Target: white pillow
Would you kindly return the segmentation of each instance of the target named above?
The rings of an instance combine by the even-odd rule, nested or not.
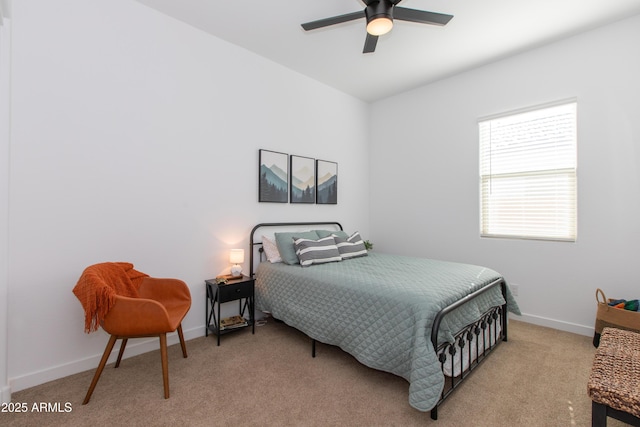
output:
[[[280,255],[279,251],[275,242],[264,236],[262,236],[263,249],[266,255],[268,261],[272,263],[279,263],[283,261]]]

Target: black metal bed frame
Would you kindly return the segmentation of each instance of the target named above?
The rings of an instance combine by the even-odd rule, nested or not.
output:
[[[450,362],[451,376],[445,376],[445,386],[438,402],[431,411],[431,418],[436,421],[438,407],[485,359],[496,347],[501,341],[507,341],[507,307],[506,282],[501,278],[478,290],[458,301],[441,310],[435,317],[431,332],[431,341],[436,351],[444,374],[446,359],[446,354],[450,354]],[[454,335],[454,343],[445,342],[438,345],[438,333],[441,321],[447,314],[496,286],[500,286],[505,302],[502,306],[495,306],[486,311],[479,320],[465,327]],[[459,361],[460,375],[455,377],[454,356],[459,350],[461,354]],[[476,358],[472,359],[472,344],[476,347]],[[489,334],[489,341],[487,344],[487,334]],[[465,360],[467,364],[466,370],[464,366]]]
[[[438,420],[438,406],[465,381],[468,377],[502,341],[507,341],[507,326],[508,322],[507,307],[507,286],[505,280],[501,278],[446,307],[436,314],[431,331],[431,340],[438,357],[445,380],[445,385],[440,398],[430,412],[432,420]],[[496,286],[500,286],[505,301],[503,305],[490,308],[475,322],[465,327],[454,335],[454,342],[450,343],[446,341],[438,345],[438,334],[441,323],[445,316],[461,306],[478,297]],[[254,242],[254,235],[258,229],[270,227],[289,227],[330,225],[343,230],[342,226],[339,222],[332,221],[328,222],[300,222],[262,223],[258,224],[251,230],[249,242],[250,262],[250,277],[255,278],[254,263],[254,256],[257,248],[259,256],[263,256],[262,241]],[[460,375],[455,376],[456,362],[454,356],[460,351],[459,366]],[[447,360],[447,354],[451,355],[449,364],[451,376],[444,375]],[[312,338],[312,357],[315,357],[316,340]],[[472,346],[475,346],[475,359],[472,355]],[[489,334],[489,339],[487,344],[487,334]]]

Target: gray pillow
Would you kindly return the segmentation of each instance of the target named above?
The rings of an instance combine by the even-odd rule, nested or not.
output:
[[[337,246],[340,254],[343,259],[347,259],[359,257],[368,255],[366,248],[362,239],[359,232],[355,232],[347,239],[334,235],[334,239]]]
[[[315,240],[300,238],[294,239],[294,244],[299,261],[302,267],[318,264],[339,261],[342,259],[338,249],[332,236],[329,236],[321,239]]]
[[[314,231],[308,231],[304,232],[277,232],[273,234],[276,240],[276,244],[281,257],[284,263],[291,265],[300,264],[294,247],[293,238],[304,238],[313,240],[317,240],[319,235]]]
[[[319,239],[320,238],[324,238],[332,235],[336,235],[345,238],[343,239],[347,239],[349,236],[345,231],[339,230],[333,230],[335,231],[327,230],[314,230],[317,234]]]

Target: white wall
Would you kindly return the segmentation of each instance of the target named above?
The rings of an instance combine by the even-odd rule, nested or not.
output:
[[[371,227],[377,250],[418,255],[485,265],[502,272],[509,281],[520,285],[518,301],[526,320],[588,335],[592,334],[596,307],[595,290],[600,286],[611,297],[640,298],[637,276],[640,235],[640,53],[635,41],[640,40],[640,16],[632,18],[559,42],[375,103],[372,110],[372,143],[370,168],[372,176]],[[570,243],[479,238],[478,154],[477,118],[488,115],[576,96],[578,103],[578,241]]]
[[[228,271],[228,248],[248,246],[248,234],[255,222],[339,219],[348,230],[358,229],[368,234],[368,141],[369,105],[170,18],[131,0],[68,1],[22,0],[12,6],[12,99],[9,215],[9,377],[13,391],[96,366],[107,339],[105,332],[83,334],[83,310],[71,291],[85,266],[102,261],[131,261],[140,270],[153,276],[182,278],[191,288],[193,305],[183,324],[187,338],[204,335],[204,280]],[[339,205],[298,205],[257,203],[258,152],[260,148],[334,161],[339,163]],[[127,349],[128,356],[158,346],[154,340]]]
[[[8,16],[8,5],[6,0],[0,0],[0,200],[4,201],[8,200],[9,188],[10,105],[10,23]],[[11,399],[8,378],[8,318],[7,314],[8,304],[8,241],[9,223],[7,203],[2,203],[0,210],[0,403],[8,403]]]

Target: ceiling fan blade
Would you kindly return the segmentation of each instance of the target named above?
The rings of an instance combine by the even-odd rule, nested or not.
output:
[[[323,19],[301,24],[302,28],[307,31],[316,29],[349,21],[365,17],[364,9],[363,11],[355,12]]]
[[[394,19],[436,25],[446,25],[453,17],[453,15],[444,14],[426,11],[411,9],[395,6],[393,12]]]
[[[372,34],[367,33],[363,50],[363,53],[372,53],[375,51],[378,39],[378,36],[370,35]]]

